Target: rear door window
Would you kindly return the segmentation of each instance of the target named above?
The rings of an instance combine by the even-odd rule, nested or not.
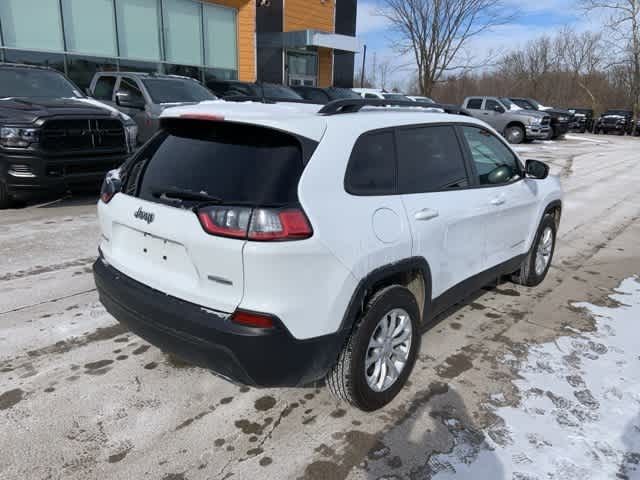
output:
[[[224,122],[212,122],[192,120],[175,120],[167,125],[156,137],[145,146],[137,161],[143,164],[140,180],[133,178],[129,180],[137,183],[138,196],[146,200],[183,207],[191,207],[187,202],[181,202],[159,196],[158,192],[169,190],[180,190],[217,197],[225,204],[246,204],[266,206],[276,206],[294,204],[298,201],[297,192],[298,182],[303,170],[303,155],[300,141],[292,135],[262,127]]]
[[[394,194],[396,189],[396,155],[393,131],[385,131],[383,132],[369,133],[360,137],[354,147],[349,163],[345,180],[345,185],[347,192],[356,195],[370,196]]]
[[[97,81],[94,88],[93,95],[98,100],[112,101],[113,95],[113,90],[114,90],[117,78],[114,76],[101,76]]]
[[[482,99],[480,98],[473,98],[468,100],[466,108],[470,109],[474,109],[478,110],[482,108]]]
[[[434,126],[403,129],[398,130],[398,182],[399,192],[405,194],[432,192],[468,187],[468,179],[463,156],[453,126]]]

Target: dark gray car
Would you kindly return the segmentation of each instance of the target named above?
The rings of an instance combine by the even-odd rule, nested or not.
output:
[[[159,116],[165,108],[187,104],[192,104],[216,99],[214,94],[194,79],[187,77],[149,73],[125,72],[101,72],[94,75],[89,88],[89,94],[96,99],[113,106],[133,119],[138,126],[138,139],[140,143],[147,141],[157,130],[159,126]]]

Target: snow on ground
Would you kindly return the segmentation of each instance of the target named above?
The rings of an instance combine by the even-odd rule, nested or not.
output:
[[[623,281],[611,298],[617,305],[610,308],[579,303],[573,306],[586,309],[596,320],[596,332],[561,338],[554,342],[532,347],[525,362],[517,367],[521,379],[515,382],[522,398],[518,406],[499,406],[503,398],[499,392],[491,396],[492,408],[498,419],[484,435],[466,431],[453,424],[446,426],[455,433],[455,445],[451,452],[432,457],[429,462],[436,479],[501,479],[530,480],[640,479],[640,278],[634,277]],[[504,361],[516,361],[513,356]]]

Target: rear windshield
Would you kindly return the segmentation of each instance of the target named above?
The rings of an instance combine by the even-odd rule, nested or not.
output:
[[[169,103],[192,102],[198,102],[208,100],[214,100],[216,97],[207,89],[195,81],[184,79],[145,79],[143,82],[154,102],[155,103]]]
[[[158,195],[160,191],[173,190],[186,191],[218,198],[223,204],[286,205],[298,203],[297,187],[303,168],[303,155],[300,141],[294,136],[267,128],[224,122],[217,122],[179,120],[170,124],[146,145],[138,157],[138,162],[143,164],[141,178],[130,178],[128,182],[136,182],[139,198],[190,209],[194,201],[177,202]]]

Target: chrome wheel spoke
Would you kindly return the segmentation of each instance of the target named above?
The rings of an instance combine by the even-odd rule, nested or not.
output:
[[[382,348],[377,348],[375,349],[374,349],[372,354],[368,357],[365,363],[365,367],[367,368],[372,364],[380,359],[382,355]]]
[[[550,262],[554,243],[553,232],[551,228],[547,227],[543,232],[536,248],[535,269],[536,275],[542,275]]]
[[[412,332],[408,331],[403,331],[400,335],[392,340],[392,346],[395,347],[402,344],[407,341],[410,337]]]
[[[385,391],[393,385],[401,375],[408,361],[412,338],[412,324],[408,313],[402,309],[394,309],[383,316],[374,330],[367,347],[364,370],[367,382],[370,388],[377,392]]]

